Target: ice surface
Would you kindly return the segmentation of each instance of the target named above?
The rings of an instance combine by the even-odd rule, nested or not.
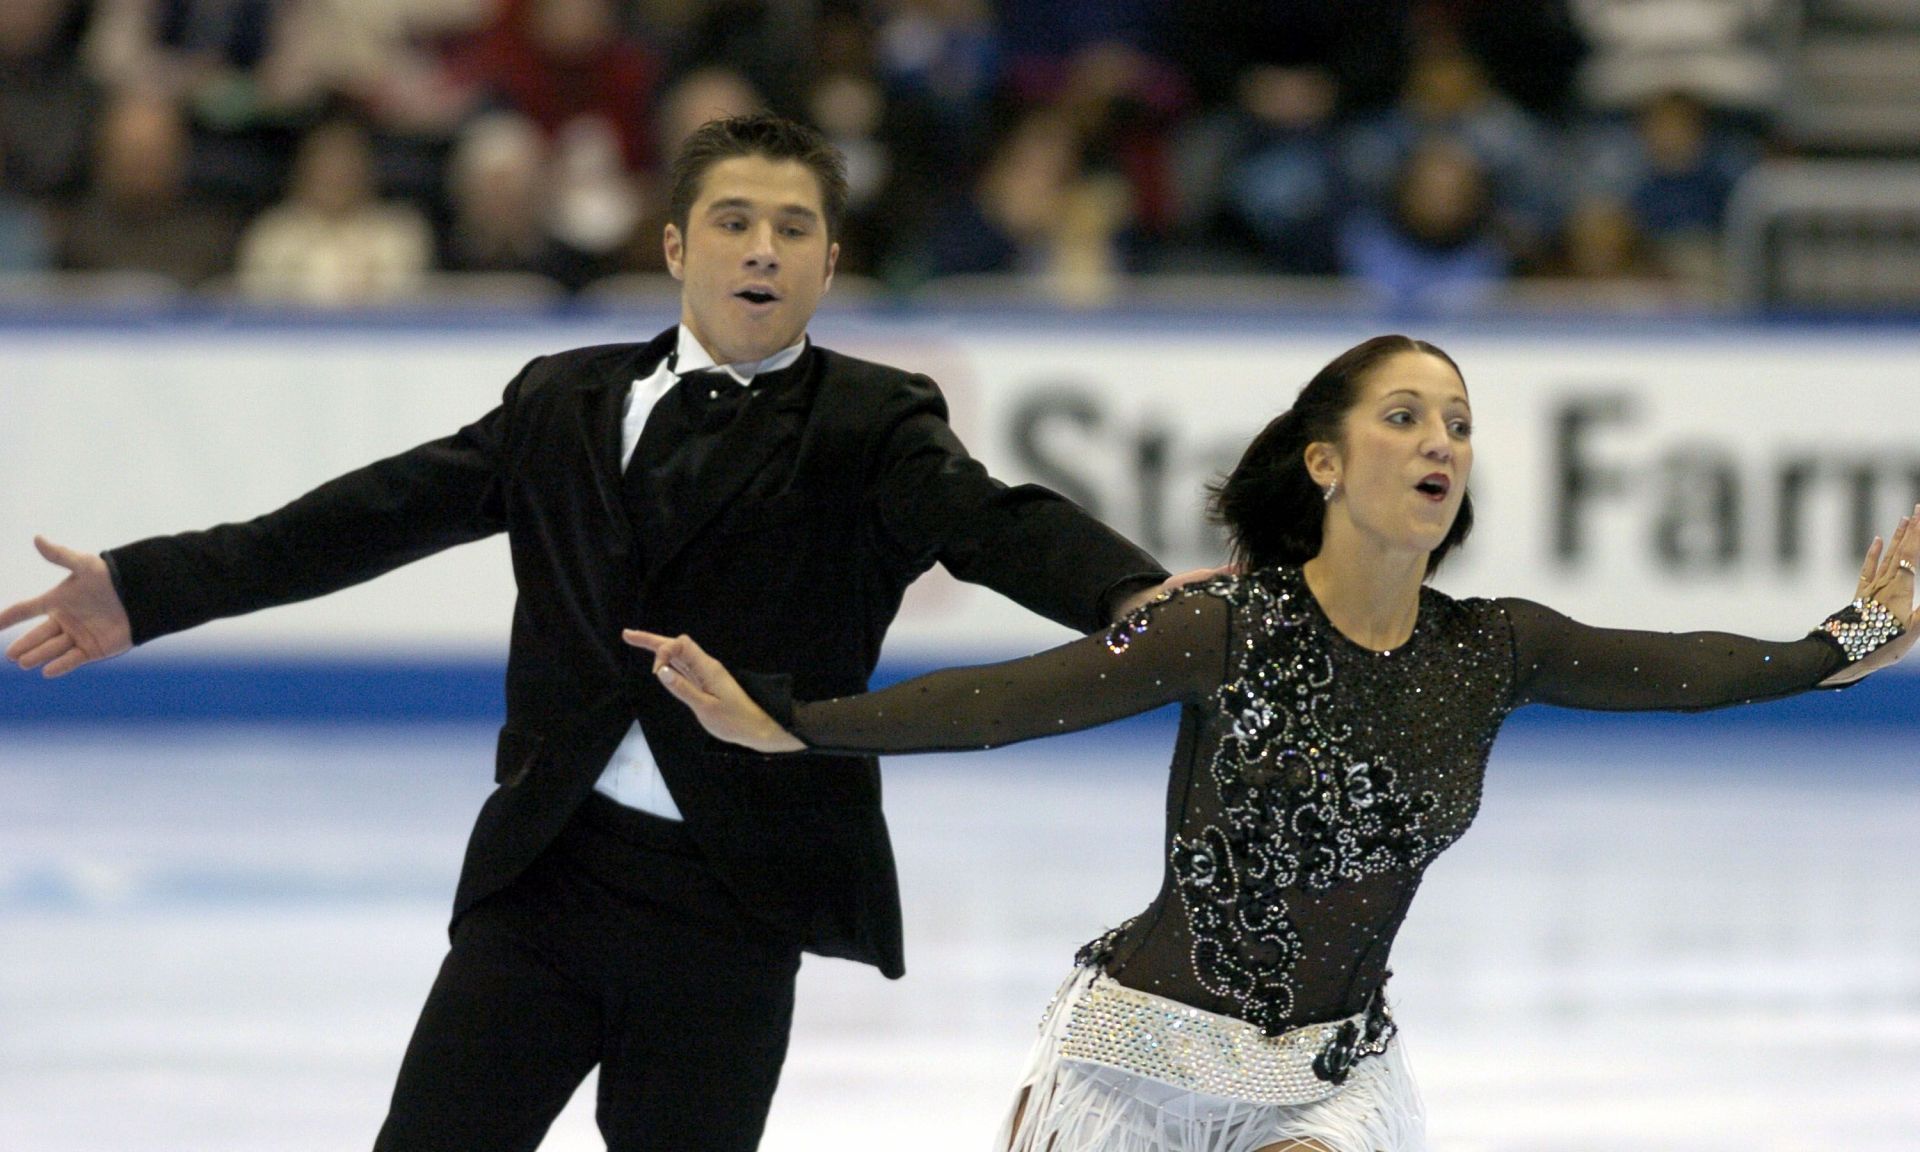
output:
[[[1440,1148],[1463,1152],[1581,1152],[1632,1147],[1730,1152],[1818,1145],[1863,1150],[1920,1148],[1920,786],[1914,734],[1829,731],[1679,735],[1663,727],[1657,739],[1518,733],[1497,750],[1480,822],[1434,869],[1396,948],[1394,998]],[[0,1149],[40,1152],[315,1152],[370,1146],[411,1024],[443,950],[446,909],[472,813],[490,785],[490,732],[476,727],[33,729],[0,734]],[[985,1150],[1039,1014],[1079,943],[1138,909],[1156,886],[1166,743],[1132,735],[889,762],[885,776],[906,901],[909,977],[894,984],[850,963],[810,960],[804,968],[793,1048],[764,1146],[770,1152],[859,1149]],[[599,1149],[588,1088],[555,1126],[547,1150]]]

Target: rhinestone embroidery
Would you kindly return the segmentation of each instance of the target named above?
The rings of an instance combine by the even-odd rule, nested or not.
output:
[[[1279,569],[1209,584],[1203,591],[1226,600],[1233,613],[1236,657],[1225,681],[1198,709],[1215,717],[1215,745],[1200,759],[1182,820],[1169,830],[1168,878],[1186,922],[1187,977],[1212,1000],[1207,1006],[1276,1037],[1343,999],[1324,983],[1330,964],[1356,1007],[1370,988],[1347,980],[1378,980],[1396,916],[1390,906],[1399,892],[1409,894],[1425,866],[1463,833],[1477,810],[1481,769],[1507,702],[1509,641],[1440,644],[1410,659],[1403,655],[1437,633],[1453,640],[1459,627],[1486,628],[1490,617],[1480,609],[1456,611],[1437,593],[1424,602],[1414,637],[1391,653],[1367,652],[1333,633],[1296,569]],[[1082,948],[1078,960],[1119,975],[1133,953],[1122,951],[1156,934],[1151,924],[1128,923]],[[1389,924],[1374,967],[1367,956],[1331,954],[1349,935],[1358,922],[1327,923],[1334,904]],[[1345,1063],[1373,1053],[1377,1031],[1350,1037]],[[1303,965],[1320,980],[1302,1000]],[[1334,1053],[1330,1069],[1344,1077],[1344,1062]],[[1381,893],[1378,906],[1367,908],[1368,892]]]
[[[1113,624],[1106,634],[1105,642],[1109,650],[1116,655],[1123,654],[1130,646],[1134,638],[1145,633],[1149,627],[1152,608],[1171,600],[1173,592],[1163,591]]]
[[[1269,1037],[1255,1026],[1121,985],[1106,976],[1096,976],[1071,1004],[1060,1046],[1061,1057],[1119,1069],[1190,1091],[1264,1104],[1300,1105],[1331,1097],[1346,1077],[1342,1066],[1337,1078],[1315,1071],[1338,1059],[1339,1039],[1358,1037],[1368,1022],[1364,1013],[1350,1019],[1314,1024]]]

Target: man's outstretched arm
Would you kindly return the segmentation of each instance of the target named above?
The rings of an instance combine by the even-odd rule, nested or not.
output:
[[[68,576],[43,594],[11,605],[0,612],[0,631],[41,616],[45,619],[13,642],[5,651],[6,658],[27,670],[40,669],[47,678],[59,677],[85,664],[123,653],[131,647],[131,624],[102,556],[69,549],[36,535],[33,543],[46,560],[68,570]]]

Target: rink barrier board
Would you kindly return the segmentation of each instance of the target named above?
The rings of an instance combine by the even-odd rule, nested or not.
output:
[[[1004,480],[1044,482],[1080,500],[1178,569],[1218,561],[1218,541],[1197,530],[1197,492],[1300,381],[1337,349],[1376,331],[1403,329],[1437,340],[1463,362],[1477,409],[1479,531],[1439,575],[1444,591],[1532,597],[1592,624],[1682,630],[1707,627],[1783,639],[1819,620],[1849,593],[1862,540],[1920,497],[1920,326],[1577,318],[1430,320],[1372,317],[972,309],[948,314],[831,310],[815,326],[823,344],[925,371],[942,383],[968,446]],[[644,337],[673,319],[654,310],[559,313],[428,312],[297,316],[218,312],[122,317],[80,310],[0,318],[0,349],[12,367],[0,390],[0,601],[40,590],[54,574],[27,544],[34,531],[83,548],[253,515],[346,468],[450,430],[486,409],[528,355],[581,344]],[[416,563],[362,588],[197,630],[54,686],[0,668],[0,727],[72,722],[324,720],[346,722],[498,719],[501,668],[490,654],[504,650],[514,594],[504,543],[497,539]],[[1058,643],[1065,634],[998,597],[936,573],[914,587],[890,638],[889,677],[979,653],[1014,654]],[[1837,695],[1693,717],[1627,718],[1523,709],[1517,725],[1920,724],[1920,675]]]
[[[817,323],[823,344],[930,373],[944,387],[961,438],[999,478],[1054,487],[1179,570],[1219,562],[1223,541],[1201,516],[1201,491],[1331,352],[1384,327],[1435,337],[1466,367],[1479,447],[1472,486],[1480,527],[1439,574],[1438,587],[1456,595],[1511,595],[1541,601],[1595,625],[1785,636],[1810,626],[1844,602],[1867,538],[1920,499],[1919,327],[1549,320],[1418,322],[1362,316],[1330,318],[971,312],[943,315],[841,311]],[[158,318],[144,325],[97,317],[0,325],[0,600],[44,588],[50,571],[27,544],[35,532],[83,549],[256,515],[345,470],[454,430],[485,412],[528,358],[559,348],[646,335],[670,316],[602,313],[565,318],[512,313],[480,316]],[[191,653],[356,651],[403,661],[423,651],[495,651],[505,645],[515,589],[499,540],[441,553],[364,587],[193,632],[175,643]],[[978,642],[1011,652],[1057,643],[1059,632],[997,596],[933,578],[915,587],[889,636],[916,651],[947,653]]]

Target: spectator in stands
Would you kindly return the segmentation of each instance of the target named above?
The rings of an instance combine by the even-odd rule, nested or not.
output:
[[[81,66],[78,52],[88,12],[79,0],[0,0],[0,135],[10,141],[9,158],[14,186],[24,194],[41,199],[70,193],[82,178],[86,159],[89,120],[95,101],[94,89]]]
[[[1224,202],[1229,219],[1253,241],[1265,270],[1304,275],[1330,275],[1338,271],[1336,236],[1346,197],[1332,122],[1338,96],[1332,77],[1318,68],[1254,65],[1241,75],[1237,102],[1227,129],[1232,133],[1232,158],[1224,182]]]
[[[45,214],[37,203],[15,191],[8,171],[6,139],[0,134],[0,275],[14,275],[44,271],[50,265],[52,245]]]
[[[882,278],[911,284],[920,278],[916,255],[911,251],[928,227],[943,174],[964,164],[965,143],[942,134],[946,120],[926,93],[899,92],[890,100],[880,71],[878,28],[858,12],[824,13],[817,23],[815,57],[819,71],[809,86],[805,110],[810,121],[828,137],[847,162],[848,198],[842,232],[839,274]]]
[[[88,31],[87,60],[93,75],[109,90],[139,89],[167,96],[184,108],[194,134],[192,186],[255,207],[267,202],[283,182],[292,140],[288,122],[309,111],[276,84],[269,60],[274,44],[275,19],[284,6],[276,0],[99,0]]]
[[[171,99],[154,91],[130,90],[113,97],[101,119],[95,143],[93,181],[69,223],[62,262],[75,270],[145,272],[167,277],[182,287],[196,287],[231,269],[239,228],[237,215],[209,198],[191,196],[186,184],[191,141],[182,111]]]
[[[1034,272],[1045,264],[1041,255],[1051,220],[1057,216],[1072,184],[1081,177],[1076,142],[1060,118],[1036,115],[1014,126],[995,147],[972,186],[948,189],[926,242],[925,265],[929,277]]]
[[[401,299],[421,287],[432,260],[431,232],[423,216],[407,205],[379,201],[371,170],[369,137],[364,127],[350,120],[336,119],[321,124],[306,136],[297,152],[291,187],[285,201],[256,218],[242,238],[238,272],[239,289],[248,298],[329,306],[377,303]]]
[[[1581,200],[1569,213],[1562,240],[1562,257],[1557,271],[1566,277],[1589,281],[1646,281],[1659,277],[1661,272],[1648,253],[1648,246],[1629,209],[1618,201],[1595,197]],[[1645,285],[1639,285],[1634,291],[1645,292]]]
[[[584,117],[567,124],[552,143],[546,229],[558,259],[549,270],[572,292],[596,280],[630,270],[629,256],[644,240],[639,231],[647,209],[643,186],[624,166],[619,142],[607,121]]]
[[[1675,90],[1656,95],[1640,108],[1630,125],[1603,125],[1595,129],[1589,141],[1584,175],[1590,199],[1618,205],[1630,214],[1637,231],[1646,237],[1655,265],[1663,275],[1702,288],[1718,284],[1719,234],[1728,200],[1738,179],[1758,160],[1758,150],[1742,131],[1715,124],[1708,109],[1695,97]]]
[[[1363,281],[1389,308],[1414,315],[1468,310],[1489,298],[1509,273],[1509,258],[1491,227],[1491,202],[1488,174],[1471,151],[1451,138],[1437,137],[1422,142],[1411,151],[1396,178],[1387,213],[1364,210],[1354,213],[1343,228],[1341,243],[1343,270]]]
[[[1053,108],[1066,118],[1078,140],[1079,163],[1102,179],[1117,175],[1128,196],[1120,252],[1129,264],[1150,266],[1177,221],[1171,129],[1192,105],[1192,88],[1168,54],[1171,0],[1002,0],[996,5],[1007,63],[1005,91],[1019,111]]]
[[[972,273],[1020,272],[1038,276],[1054,295],[1071,304],[1093,304],[1112,296],[1120,269],[1119,235],[1127,220],[1129,197],[1124,184],[1114,175],[1089,172],[1081,162],[1078,138],[1070,122],[1057,110],[1041,110],[1018,123],[995,152],[970,196],[958,196],[939,214],[930,246],[930,270],[935,276]]]
[[[768,101],[744,74],[725,67],[709,66],[683,74],[670,86],[659,103],[657,132],[665,154],[674,154],[695,131],[709,120],[744,115],[767,107]]]
[[[307,0],[282,8],[275,28],[272,77],[283,100],[302,107],[322,107],[341,99],[382,132],[440,140],[449,139],[473,110],[478,92],[455,76],[443,47],[458,37],[479,32],[493,17],[496,0]]]
[[[891,105],[907,104],[927,111],[946,154],[963,167],[976,163],[986,145],[992,102],[1001,77],[1003,58],[997,27],[987,0],[898,0],[882,18],[877,43],[879,72]]]
[[[1560,147],[1533,119],[1491,85],[1481,64],[1456,44],[1432,43],[1416,55],[1399,103],[1385,113],[1356,123],[1346,134],[1342,147],[1343,166],[1359,197],[1389,215],[1387,201],[1405,185],[1400,175],[1409,167],[1412,154],[1436,139],[1446,139],[1471,155],[1482,173],[1491,221],[1509,252],[1525,263],[1541,258],[1562,212],[1554,178]]]
[[[564,259],[547,230],[548,192],[546,147],[537,127],[521,114],[503,111],[483,115],[465,127],[449,164],[447,195],[453,211],[441,265],[449,270],[467,272],[530,272],[565,279]]]
[[[808,118],[846,158],[848,182],[847,213],[843,235],[841,275],[873,275],[883,261],[887,238],[887,208],[883,196],[894,176],[892,152],[881,131],[885,107],[884,93],[871,76],[842,70],[821,77],[810,89],[807,101]]]
[[[663,67],[651,48],[622,34],[611,0],[501,0],[494,22],[469,48],[455,55],[456,70],[498,102],[528,115],[553,142],[580,120],[599,121],[615,142],[620,166],[631,175],[657,168],[652,116]]]
[[[1126,194],[1126,233],[1120,237],[1122,254],[1132,264],[1150,264],[1159,253],[1158,245],[1172,232],[1176,219],[1171,137],[1172,128],[1191,102],[1185,80],[1171,64],[1119,37],[1085,40],[1058,58],[1028,54],[1014,63],[1008,90],[1018,109],[1047,109],[1064,118],[1077,142],[1078,163],[1102,178],[1115,177]]]
[[[526,115],[545,134],[551,162],[546,228],[554,257],[547,270],[574,291],[597,279],[631,270],[642,223],[648,219],[647,183],[658,166],[654,121],[662,64],[655,50],[623,32],[612,0],[501,0],[491,26],[472,44],[454,54],[454,68],[498,104]]]
[[[1598,115],[1581,136],[1581,202],[1568,225],[1567,250],[1574,267],[1604,267],[1610,231],[1619,233],[1618,253],[1632,272],[1668,279],[1694,294],[1718,292],[1721,282],[1719,233],[1733,185],[1760,156],[1760,138],[1779,103],[1782,79],[1775,36],[1777,0],[1573,0],[1573,10],[1594,50],[1581,74],[1582,97]]]
[[[672,59],[671,74],[678,77],[696,69],[716,68],[740,76],[765,99],[764,107],[785,110],[799,109],[804,102],[806,85],[812,76],[810,53],[814,20],[821,10],[847,6],[847,0],[798,3],[787,0],[695,0]]]
[[[268,54],[278,5],[272,0],[99,0],[88,33],[87,54],[90,68],[101,83],[113,89],[139,88],[169,97],[207,116],[211,123],[231,125],[259,100],[252,74]]]
[[[1317,69],[1332,78],[1341,101],[1338,117],[1377,113],[1392,105],[1403,86],[1413,40],[1410,32],[1411,0],[1343,0],[1335,5],[1322,0],[1272,0],[1253,4],[1243,0],[1180,0],[1171,13],[1170,52],[1194,87],[1201,105],[1214,111],[1238,103],[1243,75],[1264,66]]]
[[[1336,149],[1338,124],[1360,112],[1375,112],[1391,104],[1405,71],[1409,0],[1347,0],[1338,6],[1312,0],[1249,4],[1236,0],[1185,0],[1174,8],[1169,51],[1193,86],[1199,106],[1174,132],[1179,262],[1202,271],[1330,273],[1336,269],[1333,240],[1344,182]]]
[[[335,114],[349,114],[369,128],[377,180],[391,196],[429,205],[437,225],[443,223],[445,167],[455,134],[482,106],[482,90],[452,66],[449,46],[476,35],[493,17],[496,0],[277,0],[269,55],[257,70],[265,104],[277,109],[291,128],[302,129]],[[273,142],[275,190],[284,183],[284,159],[298,141],[289,133]]]

